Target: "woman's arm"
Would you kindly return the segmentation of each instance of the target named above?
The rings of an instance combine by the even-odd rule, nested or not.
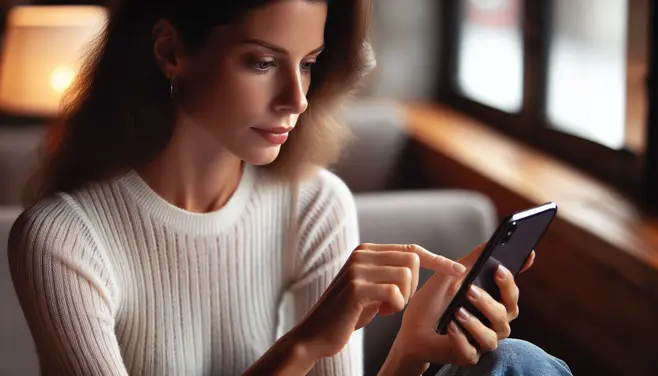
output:
[[[321,171],[315,181],[301,187],[299,201],[298,247],[290,258],[292,262],[292,284],[289,289],[294,305],[294,321],[298,324],[320,299],[359,243],[358,223],[355,203],[352,194],[342,181],[334,175],[326,171]],[[343,349],[334,356],[321,358],[309,374],[314,376],[335,375],[344,375],[357,376],[363,374],[363,335],[360,331],[353,334]],[[343,309],[347,311],[348,307],[344,306],[335,310]]]
[[[17,294],[35,342],[40,361],[41,372],[45,375],[77,375],[128,376],[114,332],[114,318],[112,312],[112,299],[106,283],[107,274],[102,271],[104,265],[85,227],[62,199],[52,199],[23,214],[13,226],[9,241],[9,263],[12,277]]]
[[[278,340],[258,361],[242,374],[242,376],[258,376],[263,375],[286,376],[299,376],[306,375],[314,366],[318,360],[307,352],[307,348],[300,335],[299,337],[294,330],[287,333]]]
[[[410,359],[407,354],[400,352],[395,348],[392,348],[387,357],[378,374],[378,376],[397,376],[401,375],[410,376],[422,376],[425,371],[429,368],[429,363],[421,361],[417,359]]]
[[[418,269],[422,266],[443,275],[460,275],[459,265],[449,260],[434,255],[418,246],[390,244],[386,245],[364,244],[358,246],[358,229],[353,199],[346,187],[334,175],[325,175],[301,193],[305,203],[301,206],[299,247],[289,254],[285,266],[290,268],[292,284],[289,289],[293,296],[296,326],[281,338],[245,375],[315,375],[320,376],[361,375],[363,371],[362,331],[357,331],[368,323],[377,313],[388,314],[402,310],[418,284]],[[396,364],[395,370],[405,370]]]
[[[292,297],[292,320],[298,324],[320,299],[349,256],[351,252],[358,244],[358,233],[354,203],[350,191],[334,176],[322,171],[317,179],[302,187],[296,205],[299,211],[295,216],[298,221],[291,236],[295,245],[285,251],[285,266],[292,284],[288,291]],[[352,375],[357,376],[362,374],[362,335],[358,332],[337,355],[330,357],[319,357],[311,351],[313,339],[300,326],[296,326],[277,341],[243,376],[262,375]],[[334,307],[337,311],[348,307]]]
[[[437,256],[418,246],[393,244],[359,244],[359,233],[356,208],[352,195],[343,182],[329,172],[323,171],[317,180],[300,191],[299,236],[299,245],[292,258],[292,284],[289,288],[295,305],[295,320],[299,323],[294,330],[309,338],[304,351],[314,354],[320,359],[309,375],[322,376],[363,375],[363,331],[359,330],[377,314],[389,314],[402,310],[418,285],[418,273],[421,266],[443,275],[459,275],[465,268],[447,259]]]

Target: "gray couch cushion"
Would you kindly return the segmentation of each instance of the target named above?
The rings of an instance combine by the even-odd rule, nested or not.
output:
[[[8,237],[11,226],[22,210],[20,207],[0,207],[0,340],[0,375],[7,376],[34,376],[39,375],[38,361],[34,344],[14,290],[10,275],[8,264],[7,249]]]
[[[488,198],[475,192],[455,190],[428,190],[418,191],[375,192],[355,195],[359,220],[361,238],[362,242],[392,243],[416,243],[433,252],[455,260],[490,236],[494,229],[496,216],[494,206]]]

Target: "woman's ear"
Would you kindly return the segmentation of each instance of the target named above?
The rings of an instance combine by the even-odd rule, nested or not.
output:
[[[183,48],[177,31],[171,22],[165,19],[160,19],[154,26],[152,31],[154,39],[153,51],[155,59],[163,74],[168,78],[177,77],[183,69]]]

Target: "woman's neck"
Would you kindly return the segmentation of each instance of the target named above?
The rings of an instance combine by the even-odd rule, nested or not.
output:
[[[143,166],[136,168],[137,172],[150,188],[171,204],[190,212],[203,213],[216,211],[225,205],[238,187],[243,171],[243,164],[241,160],[229,152],[218,147],[216,141],[208,137],[203,130],[195,127],[176,127],[185,131],[175,131],[169,144],[154,160]]]

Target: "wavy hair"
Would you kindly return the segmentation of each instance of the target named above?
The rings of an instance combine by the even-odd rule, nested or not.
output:
[[[172,135],[175,113],[169,97],[169,82],[157,65],[153,53],[153,27],[159,19],[168,19],[177,30],[186,48],[193,50],[202,46],[214,26],[238,22],[249,11],[276,0],[126,0],[112,10],[105,29],[91,48],[76,80],[65,97],[61,118],[48,132],[43,147],[43,159],[40,168],[25,188],[24,203],[28,206],[56,192],[71,192],[89,183],[103,180],[150,161],[166,147]],[[374,67],[375,60],[367,37],[371,0],[303,0],[328,2],[328,12],[325,30],[325,50],[315,66],[308,96],[309,108],[298,118],[299,125],[274,162],[266,166],[273,176],[283,179],[298,179],[317,166],[327,166],[337,159],[349,133],[336,117],[336,111],[345,98],[357,89],[364,76]]]

